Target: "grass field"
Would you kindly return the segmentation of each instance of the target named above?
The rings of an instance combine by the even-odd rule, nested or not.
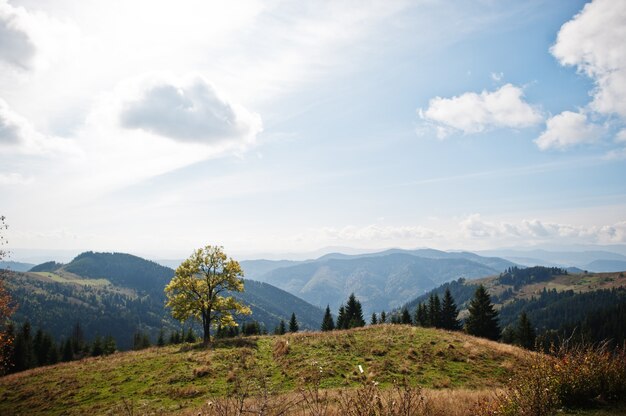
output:
[[[89,279],[67,272],[56,273],[54,272],[30,272],[29,275],[35,275],[40,278],[51,281],[61,283],[71,283],[83,285],[98,286],[103,286],[110,285],[110,282],[106,279]]]
[[[603,374],[614,368],[622,373],[614,373],[624,379],[624,362],[609,361],[611,356],[580,354],[571,356],[571,364],[511,346],[469,336],[462,333],[399,325],[379,325],[351,330],[239,338],[218,341],[210,348],[187,344],[123,353],[34,369],[0,378],[0,415],[31,415],[52,414],[75,415],[141,415],[148,414],[219,415],[240,414],[235,409],[245,401],[248,410],[265,408],[265,415],[283,414],[308,416],[323,414],[327,416],[353,414],[399,415],[404,413],[367,413],[367,407],[382,405],[387,409],[409,401],[419,410],[406,413],[433,416],[451,416],[488,415],[483,410],[510,389],[511,381],[521,382],[525,393],[543,395],[545,381],[559,372],[567,379],[574,375],[590,382],[596,375],[596,362]],[[622,416],[626,409],[622,403],[561,413],[565,415],[594,416]],[[310,403],[327,405],[325,412],[313,411]],[[345,411],[355,406],[365,406],[366,413]],[[572,379],[574,384],[560,384],[564,386],[578,386],[578,379]],[[290,405],[288,414],[278,412]],[[558,367],[567,364],[573,368]]]
[[[270,391],[287,393],[299,386],[305,385],[310,378],[320,374],[320,387],[330,389],[357,386],[365,376],[385,387],[404,378],[410,384],[435,389],[458,389],[483,390],[503,386],[515,370],[525,352],[514,347],[475,338],[458,333],[396,325],[382,325],[374,327],[328,333],[301,333],[282,336],[261,336],[218,342],[213,349],[173,346],[123,353],[31,370],[0,378],[0,414],[114,414],[125,401],[131,401],[140,413],[166,413],[201,407],[208,399],[228,395],[237,380],[265,380]]]

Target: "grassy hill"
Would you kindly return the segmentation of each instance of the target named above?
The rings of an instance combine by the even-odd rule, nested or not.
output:
[[[387,388],[396,381],[404,379],[410,384],[437,389],[491,389],[503,386],[519,367],[522,358],[530,354],[514,347],[468,336],[460,333],[396,325],[382,325],[358,329],[325,333],[300,333],[283,336],[263,336],[220,341],[213,349],[173,346],[125,353],[40,368],[0,378],[0,414],[123,414],[124,404],[131,402],[139,414],[169,413],[199,408],[211,398],[228,396],[240,382],[264,382],[272,392],[287,394],[309,380],[319,377],[319,385],[326,390],[358,386],[365,376]],[[359,364],[365,372],[361,376]]]

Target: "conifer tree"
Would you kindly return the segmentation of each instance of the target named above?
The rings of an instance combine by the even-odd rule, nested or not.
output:
[[[377,325],[378,323],[378,321],[376,313],[374,312],[371,317],[370,324],[373,325]]]
[[[461,327],[460,321],[457,318],[459,312],[455,303],[454,299],[451,294],[449,288],[446,288],[443,300],[441,311],[441,328],[449,330],[459,330]]]
[[[274,333],[277,335],[284,335],[286,332],[286,326],[285,321],[281,319],[278,325],[275,329]]]
[[[427,311],[426,305],[420,302],[417,307],[416,309],[415,318],[415,324],[419,326],[425,327],[429,326],[428,309]]]
[[[103,349],[103,351],[105,355],[109,355],[115,353],[116,349],[117,349],[116,345],[116,341],[112,335],[107,335],[104,340]]]
[[[70,339],[68,339],[63,343],[63,348],[61,360],[64,362],[70,361],[73,359],[73,355],[74,353],[72,347],[72,343]]]
[[[102,340],[100,336],[98,336],[100,335],[96,336],[92,345],[91,352],[91,356],[94,357],[100,356],[104,353],[103,349]]]
[[[439,297],[436,293],[431,293],[428,304],[428,321],[429,326],[439,328],[441,325],[441,305]]]
[[[515,343],[523,348],[531,350],[534,349],[536,336],[535,331],[532,325],[525,312],[522,312],[521,314],[515,330]]]
[[[164,335],[164,331],[162,327],[159,332],[159,335],[157,341],[157,346],[159,347],[163,347],[165,344]]]
[[[289,332],[295,333],[296,331],[297,333],[299,329],[299,325],[297,321],[295,313],[292,312],[292,313],[289,324]]]
[[[411,319],[410,314],[406,308],[403,308],[401,316],[401,323],[410,325],[412,324],[412,320]]]
[[[497,340],[500,336],[500,329],[498,323],[498,313],[494,308],[489,295],[483,285],[479,285],[468,307],[469,315],[465,323],[465,329],[468,334],[493,340]]]
[[[345,310],[346,318],[347,323],[346,328],[350,328],[359,327],[365,326],[365,322],[363,316],[361,303],[355,297],[353,292],[349,297]]]
[[[382,311],[380,315],[380,323],[384,324],[385,322],[386,324],[386,315],[385,311]]]
[[[343,304],[339,307],[337,320],[336,323],[336,328],[339,329],[346,329],[348,324],[346,317],[346,313],[344,305]]]
[[[321,326],[321,330],[324,331],[330,331],[335,329],[335,325],[332,317],[329,305],[327,305]]]

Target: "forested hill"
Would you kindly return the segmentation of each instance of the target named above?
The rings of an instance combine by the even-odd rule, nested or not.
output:
[[[68,264],[61,267],[66,271],[87,278],[105,278],[115,285],[152,292],[157,291],[162,292],[165,285],[170,281],[174,274],[172,269],[130,254],[120,253],[96,253],[91,251],[80,254]]]
[[[609,311],[622,314],[626,305],[626,272],[604,273],[569,273],[561,268],[536,266],[528,269],[513,267],[498,275],[476,280],[459,279],[442,285],[430,292],[407,303],[405,307],[413,313],[419,303],[426,303],[431,293],[436,293],[441,298],[448,288],[461,311],[460,318],[465,316],[467,306],[479,284],[483,284],[490,294],[492,300],[499,312],[500,325],[502,329],[514,324],[522,312],[526,313],[538,333],[550,333],[556,335],[570,333],[575,329],[585,332],[589,340],[602,340],[604,335],[612,333],[623,337],[623,321],[624,315],[614,316]],[[600,321],[599,315],[605,318],[601,326],[596,324]]]
[[[41,328],[51,333],[58,340],[69,335],[76,322],[80,322],[88,341],[97,336],[114,335],[119,348],[126,349],[131,348],[134,332],[146,333],[154,343],[161,327],[167,332],[181,328],[181,324],[171,319],[170,311],[165,308],[164,287],[174,275],[174,270],[136,256],[122,253],[103,253],[85,252],[67,264],[48,262],[32,267],[30,272],[12,272],[7,279],[7,286],[19,306],[13,318],[18,325],[28,319],[34,328]],[[255,320],[271,332],[281,320],[288,321],[292,313],[295,313],[302,329],[319,329],[323,315],[322,310],[288,293],[269,284],[245,280],[245,292],[233,294],[251,307],[253,315],[240,319],[240,323]]]

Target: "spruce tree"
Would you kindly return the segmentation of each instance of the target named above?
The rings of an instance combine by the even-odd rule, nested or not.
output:
[[[374,312],[371,317],[370,324],[373,325],[377,325],[378,323],[378,321],[376,313]]]
[[[412,324],[412,320],[411,319],[410,314],[406,308],[403,308],[401,316],[401,323],[410,325]]]
[[[294,332],[298,332],[299,328],[295,313],[292,313],[289,324],[289,332],[296,333]]]
[[[482,284],[477,289],[468,307],[469,315],[465,323],[465,329],[468,334],[493,340],[499,339],[500,335],[500,329],[498,323],[498,314],[492,303],[489,295]]]
[[[164,332],[163,328],[161,328],[159,332],[159,335],[157,341],[157,345],[158,347],[162,347],[165,345]]]
[[[348,323],[346,315],[346,311],[344,306],[343,304],[339,307],[338,314],[338,315],[336,323],[336,328],[339,329],[345,329],[348,327]]]
[[[91,356],[94,357],[100,356],[104,353],[103,349],[102,340],[100,336],[98,336],[100,335],[96,336],[92,345],[91,352]]]
[[[105,355],[109,355],[115,353],[117,347],[116,346],[116,342],[113,336],[111,335],[107,335],[104,340],[103,350]]]
[[[286,332],[286,326],[285,321],[281,319],[278,325],[275,329],[275,331],[274,331],[276,335],[284,335]]]
[[[428,307],[428,320],[429,326],[439,328],[441,325],[441,305],[439,297],[436,293],[431,293],[429,300]]]
[[[534,349],[536,336],[535,331],[532,325],[525,312],[522,312],[519,319],[515,332],[515,343],[523,348],[531,350]]]
[[[353,292],[349,297],[346,307],[345,311],[347,324],[345,328],[349,328],[360,327],[365,326],[365,321],[363,317],[362,307],[360,302],[355,297]]]
[[[328,304],[323,318],[321,329],[323,331],[330,331],[334,330],[335,326],[331,313],[329,306]]]
[[[459,330],[461,327],[460,321],[457,318],[459,312],[455,303],[454,299],[451,294],[449,288],[446,288],[443,300],[441,312],[441,328],[449,330]]]
[[[415,318],[415,325],[425,327],[429,326],[428,309],[427,311],[426,305],[420,302],[417,307],[416,309]]]
[[[74,356],[73,348],[72,347],[72,343],[70,339],[66,339],[63,345],[63,348],[61,360],[65,362],[73,360]]]
[[[386,324],[386,315],[385,311],[382,311],[380,315],[380,323],[384,324],[385,322]]]

